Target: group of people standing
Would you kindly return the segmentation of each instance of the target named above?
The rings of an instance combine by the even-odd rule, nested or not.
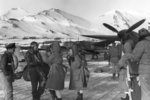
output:
[[[120,54],[117,48],[113,43],[113,45],[109,50],[109,60],[113,68],[113,74],[112,78],[114,79],[115,77],[116,71],[119,77],[119,86],[122,92],[126,95],[124,98],[122,96],[121,100],[131,100],[132,97],[132,100],[150,100],[150,34],[148,30],[144,28],[141,29],[140,29],[138,34],[134,32],[126,33],[124,33],[117,35],[121,38],[122,42],[122,46],[120,49],[122,52],[123,50],[123,56],[119,56]],[[130,83],[129,84],[129,79],[132,82]],[[130,74],[130,76],[127,75]],[[122,47],[122,50],[121,49]]]
[[[55,42],[48,46],[46,50],[46,54],[45,59],[42,57],[38,49],[38,45],[40,45],[36,42],[35,41],[31,42],[30,47],[26,53],[25,55],[25,59],[27,63],[30,78],[32,87],[32,94],[33,100],[40,100],[41,95],[43,94],[45,89],[49,91],[51,95],[52,100],[62,100],[61,91],[62,90],[64,89],[65,77],[67,71],[67,67],[63,64],[63,57],[60,46],[59,42]],[[77,96],[76,100],[83,100],[83,89],[87,87],[87,78],[86,74],[88,70],[87,65],[87,63],[83,55],[81,55],[76,44],[75,44],[70,48],[69,53],[70,54],[68,58],[68,59],[70,67],[70,80],[69,89],[72,90],[76,90],[77,92]],[[2,86],[4,93],[4,100],[13,100],[13,86],[12,84],[14,80],[13,79],[14,69],[13,65],[14,65],[12,56],[15,51],[15,43],[12,43],[7,46],[6,45],[7,51],[2,55],[1,59],[0,72],[0,76],[1,80],[0,81],[0,85]]]
[[[139,34],[133,32],[127,33],[123,35],[119,35],[122,41],[122,45],[117,46],[116,47],[114,43],[109,50],[109,61],[113,67],[112,72],[113,73],[112,78],[115,79],[117,73],[118,74],[119,80],[119,85],[122,92],[127,96],[120,100],[130,100],[131,96],[133,100],[150,100],[150,34],[147,29],[143,28],[139,30]],[[32,90],[32,94],[33,100],[40,100],[41,95],[43,94],[45,89],[49,91],[53,100],[62,100],[61,92],[64,88],[65,77],[67,70],[66,66],[63,63],[63,56],[61,51],[60,44],[57,42],[52,43],[46,50],[46,54],[45,59],[43,59],[38,49],[38,43],[34,41],[35,42],[31,42],[29,50],[26,53],[25,58],[29,71],[29,75],[31,80]],[[87,63],[85,59],[85,56],[81,54],[77,45],[75,44],[69,49],[68,63],[70,67],[70,79],[69,90],[77,90],[77,96],[76,100],[83,100],[83,91],[87,86],[89,72],[87,67]],[[17,66],[14,60],[15,43],[10,44],[6,45],[6,52],[1,56],[0,67],[0,84],[4,92],[4,100],[13,100],[13,87],[12,83],[15,81],[13,77],[16,66]],[[126,66],[133,67],[129,70],[138,71],[133,73],[130,71],[131,87],[127,83],[127,72],[128,70]],[[132,62],[139,63],[135,66],[133,66]],[[133,89],[132,93],[130,93],[129,88]],[[125,55],[121,56],[122,52],[122,50]]]
[[[143,28],[139,30],[139,37],[138,39],[132,38],[131,39],[135,44],[133,47],[131,44],[131,49],[132,51],[128,53],[126,53],[123,57],[124,61],[131,59],[133,61],[137,61],[138,63],[138,65],[139,69],[138,67],[139,80],[139,84],[141,88],[141,89],[140,94],[141,92],[141,100],[149,100],[150,98],[150,83],[149,85],[150,79],[150,44],[149,46],[150,42],[150,34],[148,30],[144,28]],[[140,41],[135,41],[135,40],[139,40]],[[136,88],[136,89],[140,90],[140,89]]]

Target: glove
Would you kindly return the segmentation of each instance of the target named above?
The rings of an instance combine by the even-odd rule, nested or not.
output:
[[[14,78],[10,76],[5,76],[6,79],[10,82],[14,82]]]
[[[125,60],[130,59],[132,58],[132,54],[128,53],[123,56],[123,57]]]
[[[74,61],[74,57],[70,57],[69,60],[73,62]]]
[[[42,63],[41,62],[37,62],[36,65],[37,66],[42,66]]]

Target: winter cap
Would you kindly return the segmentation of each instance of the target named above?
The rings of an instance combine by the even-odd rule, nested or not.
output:
[[[147,29],[143,28],[139,30],[139,36],[143,36],[150,35],[150,34]]]
[[[37,45],[37,46],[40,45],[36,42],[34,41],[30,43],[30,46]]]
[[[15,43],[10,43],[5,45],[6,49],[16,48],[16,47]]]

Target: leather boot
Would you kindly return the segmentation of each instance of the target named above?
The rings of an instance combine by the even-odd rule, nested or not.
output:
[[[33,99],[31,100],[40,100],[40,96],[37,95],[33,95]]]
[[[83,100],[83,94],[79,92],[77,93],[78,95],[76,100]]]
[[[79,100],[80,94],[81,93],[77,92],[77,96],[76,100]]]
[[[42,100],[39,98],[34,98],[31,100]]]
[[[125,98],[121,98],[121,100],[129,100],[129,95],[127,93]]]
[[[119,79],[120,74],[116,74],[118,75],[117,78]]]
[[[80,97],[79,100],[83,100],[83,93],[80,93]]]
[[[40,99],[41,95],[37,96],[37,99],[35,100],[42,100]]]
[[[115,79],[115,74],[113,74],[111,78],[111,79]]]
[[[62,98],[56,98],[56,100],[62,100]]]
[[[55,90],[50,90],[50,92],[52,100],[56,100],[56,97]]]

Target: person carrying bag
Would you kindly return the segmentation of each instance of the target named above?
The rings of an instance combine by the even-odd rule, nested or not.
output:
[[[85,89],[87,87],[89,78],[89,72],[87,67],[87,63],[84,56],[79,53],[77,45],[74,44],[70,50],[70,54],[71,54],[69,61],[70,61],[70,80],[69,89],[72,90],[76,90],[77,92],[77,96],[76,100],[83,100],[83,89]]]
[[[38,50],[38,43],[34,41],[32,43],[31,41],[30,47],[25,56],[25,59],[27,63],[27,68],[26,70],[28,74],[26,74],[30,77],[32,88],[32,92],[33,100],[40,100],[41,95],[44,93],[46,79],[46,75],[44,75],[43,71],[40,69],[44,69],[45,66],[43,66],[43,60]]]

